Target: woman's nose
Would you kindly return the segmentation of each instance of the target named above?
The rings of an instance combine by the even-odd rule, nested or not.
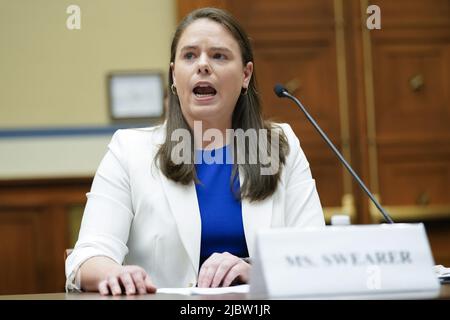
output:
[[[202,55],[199,60],[198,63],[198,73],[205,74],[210,74],[211,72],[211,68],[208,61],[207,57],[204,55]]]

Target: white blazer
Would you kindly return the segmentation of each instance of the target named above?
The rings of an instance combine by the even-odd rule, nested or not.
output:
[[[150,128],[118,130],[113,136],[106,154],[100,164],[94,178],[91,190],[87,195],[87,201],[77,242],[73,251],[66,260],[66,291],[79,290],[79,279],[75,279],[75,275],[81,263],[94,256],[106,256],[121,264],[139,265],[146,270],[157,287],[187,287],[196,285],[199,268],[201,233],[200,213],[194,183],[184,186],[169,179],[155,166],[154,157],[165,136],[165,125]],[[324,226],[324,217],[314,179],[312,178],[308,162],[300,146],[299,141],[288,124],[279,124],[287,137],[290,147],[290,152],[282,169],[281,180],[274,194],[263,201],[253,202],[242,200],[242,211],[244,231],[250,257],[254,254],[255,233],[261,228]],[[244,179],[240,176],[240,184]]]

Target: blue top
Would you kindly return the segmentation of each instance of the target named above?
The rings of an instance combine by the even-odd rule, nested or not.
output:
[[[227,252],[239,257],[248,257],[248,253],[243,226],[241,201],[237,199],[231,189],[230,182],[232,171],[232,161],[231,148],[228,146],[217,149],[211,150],[197,150],[195,159],[197,176],[201,183],[195,185],[196,189],[201,218],[201,238],[200,267],[211,254]],[[238,174],[233,182],[233,190],[239,194],[240,187]]]

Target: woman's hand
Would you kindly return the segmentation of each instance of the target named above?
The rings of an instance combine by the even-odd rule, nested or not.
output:
[[[129,265],[127,266],[118,266],[112,269],[106,274],[106,278],[98,283],[98,290],[100,294],[105,295],[110,295],[108,294],[117,295],[124,294],[128,295],[152,293],[156,293],[156,286],[151,282],[150,278],[143,268],[133,265]]]
[[[241,283],[247,283],[249,280],[249,275],[251,267],[250,265],[238,257],[226,252],[222,253],[214,253],[204,262],[199,272],[198,287],[216,287],[220,286],[227,287],[236,280]]]

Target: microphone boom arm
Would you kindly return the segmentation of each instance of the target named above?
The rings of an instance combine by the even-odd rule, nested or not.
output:
[[[392,219],[372,194],[363,182],[334,145],[323,131],[298,99],[292,95],[284,88],[280,85],[275,86],[275,93],[280,97],[285,97],[290,99],[294,101],[300,108],[314,127],[340,160],[346,168],[355,179],[359,185],[364,191],[382,214],[385,220],[389,223],[395,223]]]

